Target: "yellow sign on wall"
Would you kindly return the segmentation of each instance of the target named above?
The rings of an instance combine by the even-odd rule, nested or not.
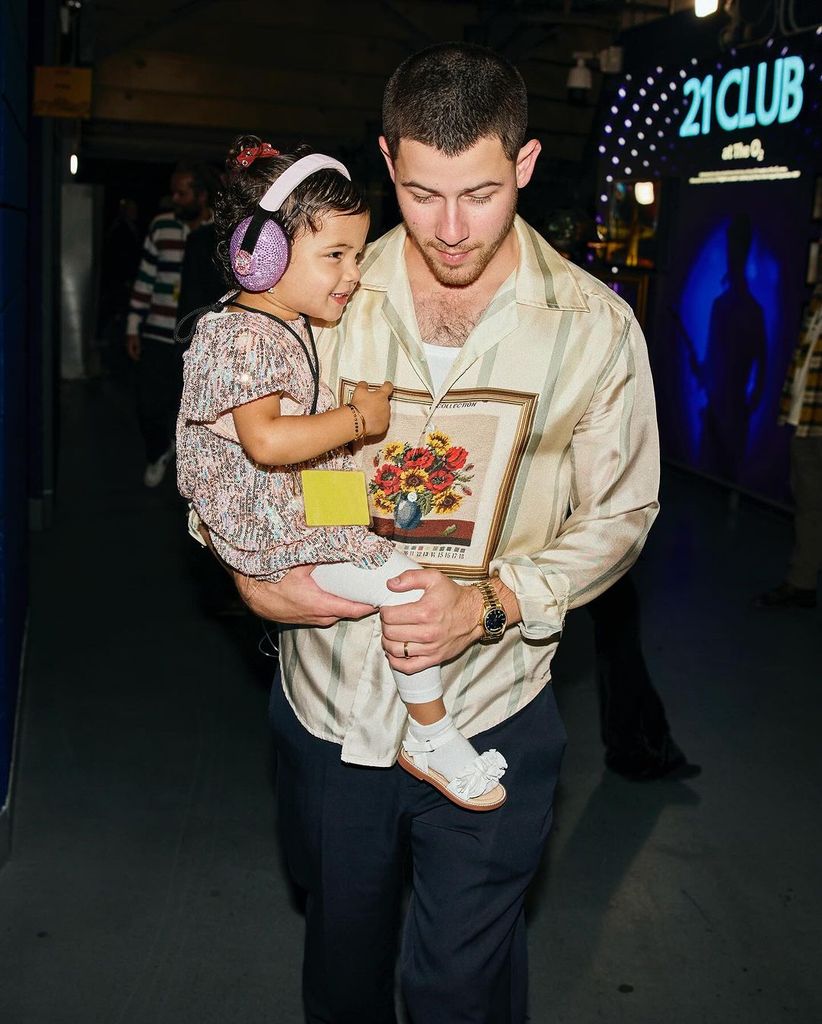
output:
[[[92,75],[92,69],[63,66],[40,66],[35,68],[33,110],[34,116],[76,118],[91,118]]]

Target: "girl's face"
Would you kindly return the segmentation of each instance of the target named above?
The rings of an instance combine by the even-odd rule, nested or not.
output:
[[[359,261],[364,249],[370,219],[368,214],[349,215],[330,213],[325,215],[318,233],[307,232],[297,237],[293,243],[288,268],[281,279],[267,295],[268,300],[279,307],[286,317],[303,313],[314,319],[330,322],[337,322],[360,279]]]

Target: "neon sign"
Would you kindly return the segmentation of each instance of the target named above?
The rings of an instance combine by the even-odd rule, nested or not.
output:
[[[804,97],[802,85],[805,69],[803,59],[798,56],[786,56],[775,59],[770,76],[767,61],[760,62],[755,70],[755,84],[752,90],[752,68],[748,66],[729,70],[720,80],[714,93],[714,77],[711,73],[701,79],[689,78],[683,89],[685,99],[690,98],[690,106],[679,128],[679,137],[691,137],[710,134],[714,117],[719,128],[725,131],[734,131],[758,126],[767,127],[775,121],[782,125],[795,120],[802,108]]]

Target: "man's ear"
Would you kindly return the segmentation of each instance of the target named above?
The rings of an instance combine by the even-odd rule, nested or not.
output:
[[[380,150],[385,160],[392,182],[396,182],[395,174],[396,174],[393,160],[391,156],[387,142],[384,136],[380,136],[378,142]]]
[[[527,185],[531,178],[533,173],[536,161],[541,151],[541,143],[536,139],[532,139],[524,144],[517,155],[516,162],[516,179],[517,187],[521,189]]]

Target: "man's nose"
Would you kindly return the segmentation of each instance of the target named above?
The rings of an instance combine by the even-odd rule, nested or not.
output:
[[[441,212],[435,231],[437,239],[444,244],[450,247],[456,246],[467,240],[470,234],[468,226],[457,202],[446,202]]]

